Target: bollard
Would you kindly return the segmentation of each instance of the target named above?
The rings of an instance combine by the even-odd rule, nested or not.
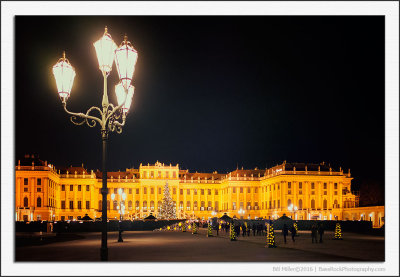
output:
[[[270,225],[269,230],[269,232],[267,234],[267,246],[265,247],[271,248],[275,248],[277,247],[275,243],[275,237],[273,225]]]
[[[234,224],[232,222],[230,225],[230,241],[235,241],[237,240],[236,235],[234,228]]]
[[[212,228],[211,230],[212,226],[211,222],[209,222],[208,225],[207,237],[212,237],[213,236],[212,233]]]
[[[193,234],[197,234],[197,226],[195,222],[193,222],[192,233]]]

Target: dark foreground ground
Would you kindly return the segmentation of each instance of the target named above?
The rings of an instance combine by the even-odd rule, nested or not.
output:
[[[205,229],[201,229],[198,235],[193,235],[189,232],[168,231],[131,231],[123,233],[124,242],[117,243],[118,232],[110,232],[108,236],[109,261],[147,262],[268,262],[277,261],[281,262],[342,261],[384,261],[384,238],[380,237],[348,233],[343,234],[344,239],[340,241],[332,240],[333,232],[325,232],[323,244],[312,244],[310,233],[306,231],[301,232],[293,244],[289,236],[287,244],[283,243],[281,232],[276,233],[277,248],[266,248],[266,237],[262,236],[239,237],[238,241],[231,242],[228,235],[223,232],[219,232],[219,237],[206,237]],[[49,238],[41,241],[36,238],[27,238],[20,240],[15,250],[15,258],[16,262],[25,261],[100,261],[99,253],[101,233],[79,233],[69,237]]]

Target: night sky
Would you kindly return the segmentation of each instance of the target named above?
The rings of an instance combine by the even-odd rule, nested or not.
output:
[[[37,153],[40,158],[58,166],[79,166],[83,163],[86,169],[101,169],[101,139],[99,127],[74,126],[64,111],[57,93],[52,68],[65,51],[77,74],[67,106],[73,112],[86,112],[92,105],[101,106],[103,82],[93,45],[103,34],[105,25],[115,41],[119,46],[125,32],[139,54],[133,81],[135,92],[132,107],[122,134],[111,133],[109,139],[108,169],[115,171],[158,161],[180,165],[184,169],[202,172],[227,172],[242,167],[246,169],[271,167],[283,161],[317,163],[324,161],[331,164],[334,169],[344,168],[345,172],[350,168],[353,178],[353,189],[367,183],[384,188],[384,96],[384,17],[372,16],[311,16],[209,16],[61,17],[25,17],[17,16],[15,20],[16,68],[15,77],[15,161],[27,154]],[[114,88],[118,81],[115,65],[108,80],[110,102],[116,103]]]

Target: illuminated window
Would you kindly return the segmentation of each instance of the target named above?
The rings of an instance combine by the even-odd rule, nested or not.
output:
[[[81,191],[81,185],[78,185],[78,191]]]
[[[233,191],[233,193],[236,193],[236,188],[234,186]]]
[[[153,213],[154,211],[154,201],[151,201],[150,204],[150,209]]]
[[[186,210],[189,211],[190,211],[191,205],[190,201],[187,201],[187,205]]]
[[[311,201],[311,209],[315,209],[315,201],[313,198]]]
[[[291,182],[288,182],[288,189],[292,188],[291,187]]]
[[[81,201],[78,201],[78,209],[81,209],[82,208],[81,203]]]
[[[198,208],[198,204],[196,200],[194,203],[194,209],[196,212]]]
[[[113,210],[117,210],[117,208],[118,204],[116,200],[114,200],[113,203]]]
[[[315,189],[315,183],[313,181],[311,184],[311,189]]]
[[[160,202],[159,200],[157,205],[159,206],[157,206],[158,212],[161,212],[162,204],[161,200]]]
[[[287,203],[288,208],[291,204],[291,199],[288,199],[287,202]]]
[[[37,207],[41,207],[41,202],[42,202],[40,197],[38,198],[37,199]]]
[[[203,201],[201,201],[201,205],[200,210],[203,211],[205,206],[205,202]]]
[[[150,178],[154,178],[154,171],[151,171],[150,174]]]
[[[154,194],[154,188],[151,188],[151,194]]]
[[[315,195],[315,191],[313,191],[312,190],[311,195]]]
[[[61,209],[65,209],[66,208],[65,201],[61,201]]]
[[[243,209],[243,202],[240,202],[240,208],[238,209]]]
[[[147,188],[145,188],[147,187],[143,188],[143,194],[147,194]]]
[[[197,189],[194,189],[194,195],[197,195]]]
[[[288,190],[288,194],[291,194],[291,190]]]
[[[140,194],[139,189],[136,189],[136,194]]]
[[[232,209],[235,210],[236,210],[236,202],[232,202]]]
[[[258,201],[257,203],[256,201],[254,205],[256,210],[260,209],[259,208],[258,205]]]
[[[207,208],[208,210],[212,210],[212,202],[210,201],[208,201],[208,205]]]
[[[338,188],[338,184],[336,183],[334,183],[334,189],[337,189]]]
[[[211,195],[211,189],[208,189],[208,195]]]
[[[70,191],[73,191],[73,185],[70,185]]]
[[[180,195],[183,195],[183,189],[180,189]]]
[[[324,189],[327,189],[327,183],[324,183]]]
[[[132,202],[130,199],[128,202],[128,210],[132,210]]]
[[[161,178],[161,171],[158,171],[158,178]]]
[[[302,189],[302,182],[299,182],[299,189]]]
[[[278,204],[277,208],[280,208],[280,200],[278,200]]]
[[[90,201],[86,201],[86,209],[90,209]]]
[[[300,199],[298,203],[298,204],[299,207],[297,207],[301,210],[303,208],[302,205],[302,199]]]
[[[131,193],[132,195],[132,189],[130,187],[128,191],[130,195]]]
[[[251,202],[247,202],[247,204],[246,208],[249,210],[251,210]]]
[[[28,178],[24,178],[24,185],[28,185]]]
[[[136,201],[135,204],[135,209],[138,210],[140,209],[140,206],[139,201]]]
[[[190,195],[190,189],[187,189],[187,195]]]
[[[89,191],[90,190],[90,186],[88,185],[86,185],[86,191]]]
[[[147,178],[147,172],[145,170],[143,173],[143,178]]]
[[[218,195],[218,191],[219,190],[215,189],[215,195]]]
[[[201,195],[204,195],[204,189],[201,189]]]
[[[323,204],[323,209],[327,209],[327,201],[328,200],[324,199]]]
[[[337,195],[339,193],[336,191],[334,191],[334,195]]]
[[[240,187],[240,193],[243,193],[243,187]]]
[[[247,193],[251,193],[251,188],[248,188],[247,191]]]
[[[39,177],[37,180],[37,185],[41,185],[41,179]]]
[[[118,192],[117,188],[114,188],[114,194],[117,194]]]
[[[179,209],[182,210],[184,210],[184,206],[183,201],[180,201],[179,205]]]
[[[258,188],[254,188],[254,193],[258,193]]]
[[[219,202],[217,201],[215,201],[215,206],[214,208],[217,212],[219,209]]]
[[[73,209],[73,201],[69,201],[69,209]]]

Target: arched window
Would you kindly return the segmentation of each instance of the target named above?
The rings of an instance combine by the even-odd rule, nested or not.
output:
[[[327,209],[327,201],[328,200],[324,199],[323,204],[323,209]]]
[[[186,210],[189,211],[190,211],[191,205],[190,201],[187,201],[187,205]]]
[[[140,205],[139,201],[136,201],[135,204],[135,209],[138,210],[140,209]]]
[[[338,208],[338,202],[335,198],[334,203],[334,208]]]
[[[201,208],[199,209],[204,210],[205,202],[203,201],[201,201]]]
[[[158,205],[157,209],[158,207],[158,212],[161,212],[162,202],[160,201],[158,201]]]
[[[300,199],[299,202],[298,206],[300,206],[297,208],[301,210],[303,208],[302,205],[302,199]]]
[[[132,201],[130,201],[132,200],[128,201],[128,209],[131,210],[132,210]]]
[[[38,197],[37,200],[37,207],[41,207],[41,202],[42,202],[40,197]]]
[[[218,211],[219,209],[219,202],[217,201],[215,201],[215,208],[214,206],[215,211]]]
[[[313,198],[311,201],[311,209],[315,209],[315,201]]]
[[[184,206],[183,201],[180,201],[179,208],[180,210],[184,210]]]
[[[212,210],[212,201],[208,201],[208,210]]]
[[[291,199],[288,199],[287,202],[287,203],[288,208],[291,204]]]
[[[154,211],[154,201],[151,201],[150,204],[150,208],[153,213]]]
[[[117,208],[118,204],[116,200],[114,200],[113,203],[113,210],[117,210]]]
[[[99,200],[98,203],[98,210],[101,211],[102,211],[102,200]]]
[[[194,203],[194,210],[197,210],[198,208],[198,204],[196,200]]]
[[[247,210],[251,210],[251,202],[247,202],[246,210],[247,208]]]
[[[26,196],[24,199],[24,207],[28,207],[28,199]]]
[[[147,201],[144,201],[143,204],[143,211],[147,211]]]

